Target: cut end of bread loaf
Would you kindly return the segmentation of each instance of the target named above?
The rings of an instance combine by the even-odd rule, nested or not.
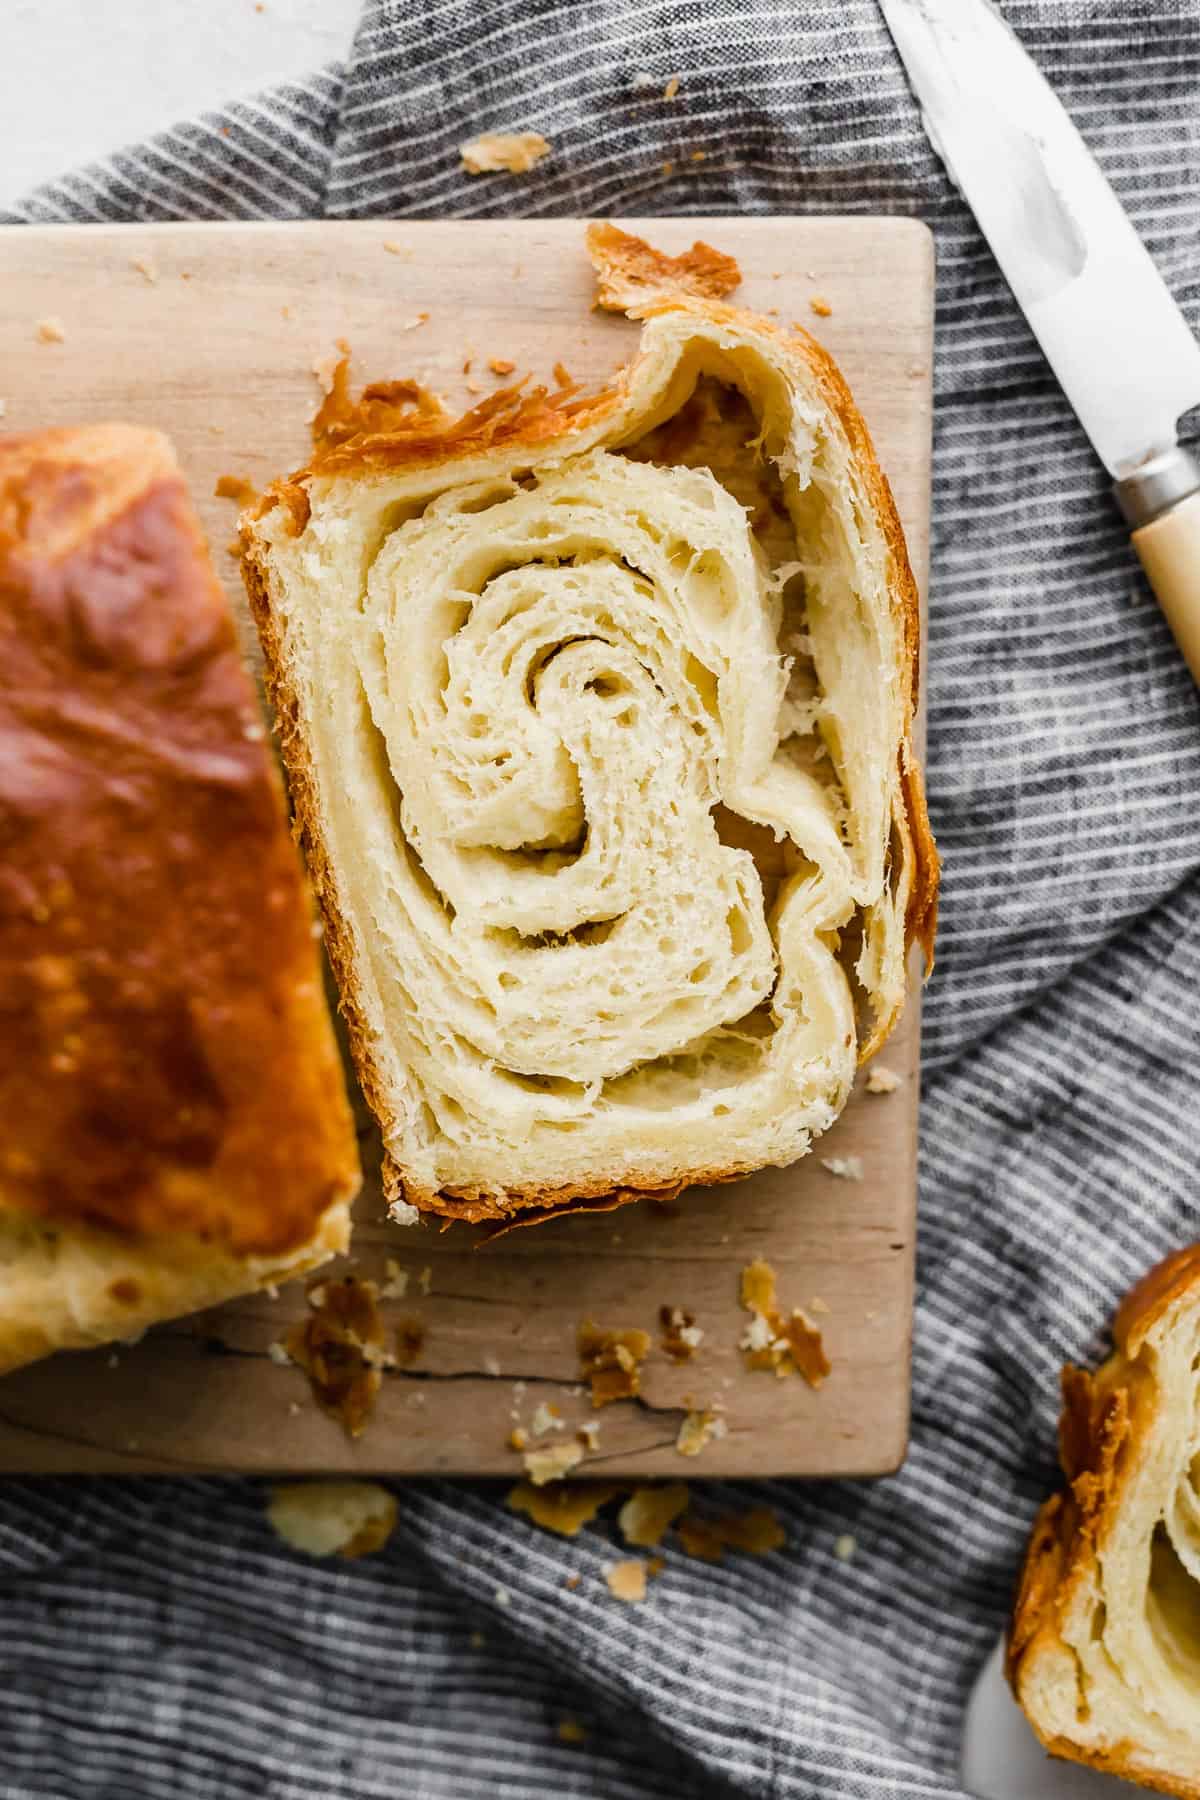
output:
[[[382,1125],[389,1192],[428,1212],[496,1224],[604,1208],[793,1161],[842,1109],[858,1059],[884,1040],[904,1001],[908,945],[932,946],[937,869],[912,742],[918,634],[917,598],[894,502],[837,367],[813,340],[694,293],[728,293],[737,265],[702,246],[671,260],[610,227],[596,228],[592,254],[640,282],[626,302],[647,313],[637,358],[604,392],[510,388],[454,420],[411,383],[373,384],[356,406],[336,381],[311,467],[276,485],[243,523],[243,570],[266,656],[296,808],[366,1096]]]
[[[0,870],[0,990],[5,996],[0,1068],[5,1140],[0,1156],[0,1372],[52,1350],[134,1335],[157,1320],[213,1303],[311,1266],[344,1246],[359,1176],[356,1143],[321,978],[308,895],[287,823],[282,788],[228,610],[171,447],[161,435],[129,425],[98,425],[0,441],[0,808],[5,820]]]
[[[1008,1651],[1008,1677],[1019,1702],[1049,1753],[1190,1800],[1200,1795],[1200,1631],[1200,1496],[1196,1476],[1200,1432],[1200,1245],[1166,1260],[1132,1291],[1116,1316],[1114,1354],[1094,1376],[1070,1367],[1064,1371],[1060,1448],[1068,1487],[1045,1503],[1035,1523],[1016,1601]]]

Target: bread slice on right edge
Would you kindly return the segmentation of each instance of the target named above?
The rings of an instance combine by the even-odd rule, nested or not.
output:
[[[567,1207],[599,1209],[796,1160],[841,1111],[859,1058],[882,1044],[903,1005],[909,944],[931,951],[938,871],[912,742],[919,608],[899,520],[864,424],[834,363],[814,340],[720,302],[739,277],[732,260],[702,246],[675,260],[606,225],[588,234],[605,304],[644,318],[638,355],[604,392],[504,390],[457,420],[413,383],[375,384],[355,407],[335,388],[312,465],[273,487],[243,524],[243,571],[265,650],[294,799],[364,1090],[383,1127],[387,1192],[400,1204],[472,1220],[532,1222]]]
[[[1051,1753],[1180,1797],[1200,1797],[1200,1444],[1200,1244],[1166,1259],[1129,1293],[1114,1321],[1115,1352],[1094,1375],[1069,1367],[1064,1370],[1060,1457],[1070,1486],[1044,1504],[1035,1523],[1016,1603],[1008,1653],[1008,1672],[1013,1691],[1040,1739]]]

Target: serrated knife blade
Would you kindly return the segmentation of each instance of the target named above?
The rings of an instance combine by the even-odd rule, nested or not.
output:
[[[1045,355],[1116,486],[1140,556],[1194,673],[1200,681],[1200,462],[1177,445],[1179,416],[1200,402],[1200,345],[1076,127],[1015,35],[987,0],[878,0],[918,101],[931,142],[974,213]]]

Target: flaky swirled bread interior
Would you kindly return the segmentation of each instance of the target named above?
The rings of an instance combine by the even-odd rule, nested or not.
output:
[[[265,649],[294,796],[365,1091],[382,1124],[389,1191],[419,1208],[479,1220],[612,1203],[795,1160],[845,1103],[857,1059],[881,1044],[903,1004],[908,943],[931,944],[937,872],[912,745],[918,606],[898,517],[863,423],[832,361],[814,341],[707,297],[736,281],[736,265],[709,250],[670,260],[607,226],[591,231],[606,302],[644,317],[636,358],[603,393],[509,389],[455,420],[412,383],[377,383],[329,426],[310,468],[276,485],[243,525],[244,573]]]
[[[129,425],[97,425],[0,439],[0,1373],[59,1348],[99,1343],[301,1272],[345,1248],[359,1175],[356,1143],[331,1021],[325,1006],[309,901],[287,822],[281,785],[229,613],[172,450],[160,434]]]
[[[1094,1376],[1069,1366],[1064,1372],[1060,1456],[1070,1486],[1043,1505],[1032,1534],[1014,1614],[1008,1661],[1010,1682],[1037,1734],[1052,1753],[1178,1796],[1200,1797],[1200,1246],[1193,1246],[1156,1267],[1126,1298],[1114,1323],[1115,1352]]]

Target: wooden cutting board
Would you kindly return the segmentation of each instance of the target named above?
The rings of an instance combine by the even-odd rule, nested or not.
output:
[[[387,1375],[374,1420],[356,1443],[312,1405],[304,1375],[267,1354],[306,1308],[299,1284],[158,1329],[135,1347],[59,1356],[0,1381],[0,1471],[354,1471],[518,1475],[521,1460],[505,1443],[513,1423],[552,1401],[569,1423],[595,1416],[601,1445],[582,1470],[611,1475],[870,1475],[894,1469],[906,1448],[915,1219],[918,1005],[916,996],[882,1060],[903,1082],[890,1096],[856,1095],[809,1160],[713,1190],[692,1190],[669,1210],[649,1205],[518,1232],[481,1251],[468,1228],[402,1230],[385,1223],[373,1127],[359,1103],[367,1181],[357,1212],[353,1270],[379,1277],[389,1255],[411,1273],[407,1297],[382,1303],[388,1324],[418,1317],[425,1341],[415,1366]],[[355,379],[415,375],[463,405],[500,384],[487,365],[494,356],[547,379],[556,361],[588,383],[604,377],[635,348],[637,327],[590,310],[591,280],[578,221],[13,227],[0,231],[0,392],[7,431],[116,418],[162,427],[176,443],[252,656],[258,658],[230,545],[237,506],[213,496],[222,473],[261,483],[306,459],[308,419],[321,392],[313,372],[342,336],[353,346]],[[746,218],[631,221],[669,252],[703,237],[740,257],[745,305],[804,323],[830,347],[850,381],[896,493],[919,581],[926,571],[933,299],[931,237],[906,220]],[[834,1370],[821,1389],[742,1368],[739,1271],[756,1256],[773,1263],[784,1304],[805,1306],[821,1326]],[[639,1398],[593,1413],[578,1383],[575,1328],[587,1316],[607,1327],[641,1326],[656,1335]],[[687,1308],[705,1334],[693,1361],[676,1366],[657,1348],[659,1307]],[[723,1405],[728,1434],[688,1462],[673,1447],[687,1407]],[[861,1182],[832,1175],[820,1158],[861,1158]]]

